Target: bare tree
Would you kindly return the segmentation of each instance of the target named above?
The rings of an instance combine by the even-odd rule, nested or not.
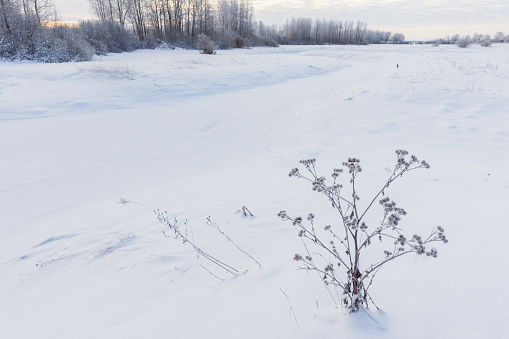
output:
[[[152,28],[157,39],[162,40],[164,33],[164,22],[163,18],[164,12],[163,8],[164,4],[161,0],[149,0],[147,5],[149,9],[148,18],[149,16],[149,23]]]
[[[38,25],[40,25],[44,22],[54,19],[55,12],[55,8],[53,0],[22,0],[23,10],[25,16],[34,16],[37,21]]]
[[[14,17],[17,10],[18,10],[17,5],[10,0],[0,0],[0,28],[3,36],[7,36],[7,37],[11,36],[13,28],[12,27],[13,15]]]
[[[129,0],[130,8],[131,9],[129,13],[133,24],[135,33],[137,37],[138,37],[140,41],[144,41],[148,36],[147,32],[146,19],[145,0]]]
[[[110,11],[109,10],[109,1],[107,0],[88,0],[89,5],[92,12],[94,14],[100,19],[98,20],[104,21],[112,18],[109,15]]]
[[[182,32],[183,31],[184,13],[183,15],[184,0],[172,0],[173,4],[174,22],[175,28],[178,32]]]
[[[129,12],[130,6],[130,5],[128,0],[112,0],[112,2],[113,12],[115,16],[115,20],[119,20],[117,21],[123,26],[125,26],[127,16]]]

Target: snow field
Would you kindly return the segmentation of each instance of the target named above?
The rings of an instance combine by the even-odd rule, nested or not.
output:
[[[156,50],[112,55],[79,64],[0,63],[0,203],[2,214],[0,246],[0,337],[13,338],[199,338],[327,338],[357,337],[404,338],[410,334],[421,338],[472,337],[502,337],[508,330],[504,318],[509,276],[504,260],[508,253],[501,240],[508,235],[504,212],[508,204],[509,108],[509,46],[496,44],[491,48],[442,46],[301,46],[224,51],[210,57],[185,50]],[[315,274],[298,271],[292,255],[304,251],[293,227],[275,217],[284,208],[292,216],[314,213],[320,226],[336,222],[326,201],[304,182],[286,175],[301,159],[315,157],[320,172],[326,176],[350,156],[360,157],[363,170],[359,179],[361,202],[367,201],[387,176],[399,147],[428,161],[432,168],[410,173],[392,186],[387,194],[409,213],[402,223],[406,234],[425,234],[438,224],[445,228],[449,244],[437,244],[438,259],[408,256],[387,266],[378,275],[370,293],[383,311],[363,313],[350,317],[335,304]],[[197,257],[191,247],[163,236],[164,226],[158,222],[153,209],[166,210],[182,224],[187,219],[199,247],[239,269],[234,277]],[[261,269],[205,223],[209,215],[240,247],[261,262]],[[97,71],[121,66],[131,71],[133,80],[118,78]],[[240,209],[245,204],[256,217],[242,217]],[[378,221],[376,205],[368,225]],[[120,197],[131,201],[120,205]],[[202,265],[223,280],[212,276]]]

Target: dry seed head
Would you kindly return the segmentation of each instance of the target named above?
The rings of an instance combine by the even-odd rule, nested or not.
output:
[[[419,243],[419,244],[423,244],[422,238],[418,235],[416,234],[414,234],[413,239]]]
[[[308,159],[300,160],[300,163],[306,166],[313,165],[315,164],[316,160],[315,158],[311,159]]]
[[[414,250],[416,250],[416,253],[419,255],[421,255],[425,253],[426,252],[425,250],[425,246],[424,246],[421,244],[413,246]]]
[[[289,177],[295,176],[295,175],[299,174],[299,172],[298,168],[293,168],[289,173]]]
[[[438,251],[434,248],[433,248],[428,252],[426,252],[426,255],[429,256],[436,258],[438,254]]]
[[[339,174],[343,172],[343,171],[344,170],[340,169],[334,168],[336,169],[333,169],[332,177],[336,178],[340,175]]]
[[[340,184],[335,184],[331,186],[331,189],[334,190],[338,190],[344,186]]]

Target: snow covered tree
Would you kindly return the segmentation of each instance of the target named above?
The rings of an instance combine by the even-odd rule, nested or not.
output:
[[[405,37],[404,34],[400,33],[394,33],[393,35],[392,33],[391,41],[396,44],[405,41]]]
[[[503,32],[497,32],[494,36],[493,40],[496,42],[504,42],[505,38],[505,36]]]

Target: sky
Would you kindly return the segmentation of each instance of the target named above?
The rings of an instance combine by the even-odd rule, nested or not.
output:
[[[369,28],[397,32],[405,34],[407,40],[426,40],[456,34],[464,35],[478,33],[494,35],[499,30],[509,35],[509,0],[422,0],[418,1],[406,0],[329,0],[325,1],[309,0],[252,0],[255,10],[256,21],[262,21],[266,24],[282,24],[290,17],[304,17],[361,21],[366,22]],[[76,21],[91,17],[87,0],[54,0],[63,21]]]

